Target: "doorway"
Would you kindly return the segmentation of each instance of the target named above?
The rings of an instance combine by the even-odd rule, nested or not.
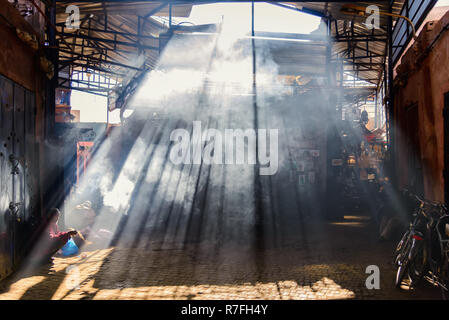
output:
[[[446,204],[449,204],[449,91],[444,96],[443,120],[444,122],[444,166],[443,173],[444,181],[444,195]]]
[[[422,168],[420,147],[419,134],[418,127],[419,129],[419,121],[418,104],[413,104],[407,109],[406,114],[406,138],[407,154],[408,164],[407,162],[408,170],[407,184],[409,190],[414,193],[421,197],[425,196],[424,195],[424,189],[423,172]]]

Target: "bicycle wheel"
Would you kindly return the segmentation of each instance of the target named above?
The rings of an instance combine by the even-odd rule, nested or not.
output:
[[[399,242],[396,247],[393,256],[393,260],[392,262],[394,266],[398,266],[399,259],[400,259],[405,246],[405,244],[408,238],[409,238],[410,230],[407,230],[404,234]]]
[[[412,248],[411,257],[409,263],[408,274],[411,282],[410,285],[414,287],[420,282],[427,270],[426,248],[425,244],[422,240],[420,241],[415,241],[415,245]]]
[[[444,262],[441,271],[441,283],[442,285],[440,286],[443,300],[449,300],[449,258],[446,253],[444,257]]]
[[[396,287],[399,288],[403,282],[404,278],[408,273],[410,252],[412,248],[412,240],[410,232],[406,240],[403,250],[401,250],[400,256],[399,256],[397,265],[398,265],[395,282]]]

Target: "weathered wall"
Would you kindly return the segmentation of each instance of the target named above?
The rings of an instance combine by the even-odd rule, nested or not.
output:
[[[1,123],[0,137],[1,143],[0,148],[1,162],[0,179],[2,194],[0,206],[0,246],[1,250],[0,265],[0,279],[8,275],[20,262],[23,256],[24,249],[33,229],[37,224],[35,218],[40,216],[42,199],[41,190],[41,171],[39,157],[43,148],[44,94],[45,76],[40,68],[39,56],[43,53],[38,48],[37,44],[42,42],[33,28],[7,0],[0,0],[0,73],[1,77],[0,94],[0,117]],[[11,156],[17,159],[17,172],[12,174],[14,165]],[[12,211],[10,203],[17,203],[16,207]],[[32,35],[36,37],[34,50]]]
[[[0,74],[19,84],[29,90],[35,92],[37,111],[36,136],[40,139],[43,137],[43,122],[44,85],[45,77],[39,66],[39,53],[35,51],[17,36],[16,28],[37,36],[38,41],[42,43],[40,36],[33,28],[7,0],[0,0],[0,40]]]
[[[3,39],[0,43],[1,52],[0,59],[0,73],[11,80],[30,90],[34,90],[36,86],[35,80],[36,74],[36,69],[35,65],[36,59],[35,54],[31,48],[18,37],[13,26],[31,33],[35,33],[31,27],[20,15],[16,9],[5,0],[0,0],[0,12],[1,16],[0,23],[0,39]]]
[[[396,148],[397,152],[396,165],[399,183],[400,187],[408,187],[408,163],[410,159],[409,149],[418,150],[418,157],[421,161],[423,174],[424,194],[427,199],[439,201],[444,201],[444,181],[443,177],[444,161],[444,143],[443,118],[444,94],[449,91],[449,32],[443,30],[449,23],[449,11],[438,21],[428,22],[423,29],[416,42],[407,52],[402,59],[395,82],[395,125],[397,129]],[[410,128],[407,135],[407,125],[417,130],[420,144],[416,146],[410,145]],[[407,119],[407,110],[414,105],[418,107],[418,120],[411,123]]]

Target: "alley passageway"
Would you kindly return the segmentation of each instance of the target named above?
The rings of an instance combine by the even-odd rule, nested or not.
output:
[[[238,246],[223,248],[192,246],[184,248],[169,248],[161,249],[156,240],[146,247],[126,248],[122,246],[86,252],[79,256],[67,258],[56,258],[53,265],[18,273],[2,283],[0,299],[440,299],[440,290],[425,284],[413,291],[402,291],[394,288],[395,271],[391,263],[391,253],[396,243],[389,241],[379,242],[370,217],[362,215],[352,215],[339,222],[314,221],[307,219],[303,233],[286,240],[276,248],[267,248],[262,252],[257,252],[255,248]],[[365,283],[368,276],[365,272],[368,265],[377,265],[380,270],[380,289],[367,290]]]
[[[449,297],[449,84],[444,76],[448,74],[449,0],[346,1],[282,1],[0,0],[0,79],[0,300],[165,299],[278,299],[282,300],[383,299],[437,299]]]

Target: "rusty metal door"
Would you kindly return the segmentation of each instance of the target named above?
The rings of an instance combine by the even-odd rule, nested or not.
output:
[[[30,172],[31,161],[35,155],[34,143],[35,139],[34,126],[35,115],[34,94],[0,75],[0,279],[11,272],[19,257],[20,236],[18,232],[21,225],[27,221],[30,216],[33,180],[27,178]],[[27,147],[31,150],[27,153]]]
[[[24,134],[25,147],[24,178],[24,183],[25,187],[24,194],[24,220],[28,221],[31,217],[37,205],[37,191],[39,172],[37,148],[35,129],[36,114],[35,99],[34,93],[27,91],[25,93],[25,108],[24,123],[25,127]]]
[[[0,76],[0,98],[1,96],[0,122],[0,209],[0,277],[7,274],[12,271],[14,251],[13,248],[13,224],[11,223],[10,204],[13,200],[13,184],[12,163],[9,158],[13,153],[13,143],[12,139],[13,127],[14,99],[14,84],[10,81]]]

